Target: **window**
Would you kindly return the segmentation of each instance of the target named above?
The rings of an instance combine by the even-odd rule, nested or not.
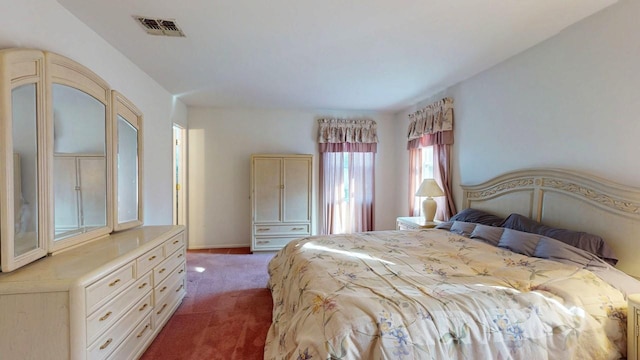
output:
[[[350,233],[373,230],[374,174],[374,152],[326,152],[321,154],[321,198],[324,224],[322,230],[324,234]]]
[[[410,152],[410,185],[409,192],[410,216],[420,216],[421,212],[420,199],[414,196],[423,179],[430,178],[434,178],[434,156],[433,152],[434,148],[433,146],[426,146],[416,149],[412,149]]]

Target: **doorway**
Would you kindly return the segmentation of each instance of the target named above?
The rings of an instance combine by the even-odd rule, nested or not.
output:
[[[173,167],[174,171],[173,178],[173,223],[177,225],[186,225],[186,157],[186,133],[185,129],[175,123],[173,126],[173,142],[174,146],[173,159]]]

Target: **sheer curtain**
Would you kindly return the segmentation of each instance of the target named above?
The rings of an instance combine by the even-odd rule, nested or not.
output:
[[[322,222],[320,229],[322,234],[348,233],[374,230],[375,158],[377,147],[376,123],[372,120],[357,120],[330,118],[318,119],[319,127],[318,141],[320,146],[320,197],[322,216]]]
[[[439,220],[447,220],[456,213],[451,183],[451,144],[453,144],[453,99],[445,98],[429,105],[409,115],[411,121],[408,130],[408,142],[407,147],[410,156],[409,191],[409,196],[414,198],[409,203],[411,208],[410,213],[413,217],[417,208],[415,200],[415,193],[420,183],[415,183],[417,178],[421,179],[421,175],[415,172],[422,167],[416,167],[415,162],[423,160],[415,154],[424,146],[434,146],[434,178],[446,195],[435,199],[438,204],[435,218]]]

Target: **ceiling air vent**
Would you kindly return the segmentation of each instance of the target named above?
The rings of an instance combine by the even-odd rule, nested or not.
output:
[[[145,30],[148,34],[155,35],[167,36],[180,37],[185,37],[185,35],[179,27],[174,19],[161,19],[145,17],[137,16],[133,16],[136,20]]]

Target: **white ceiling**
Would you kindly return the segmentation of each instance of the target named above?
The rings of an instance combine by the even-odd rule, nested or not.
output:
[[[494,65],[556,34],[568,26],[612,4],[617,0],[328,0],[321,1],[301,0],[58,0],[58,2],[124,54],[165,88],[190,106],[281,108],[394,111],[404,108]],[[174,38],[149,35],[133,20],[133,15],[175,19],[187,38]]]

